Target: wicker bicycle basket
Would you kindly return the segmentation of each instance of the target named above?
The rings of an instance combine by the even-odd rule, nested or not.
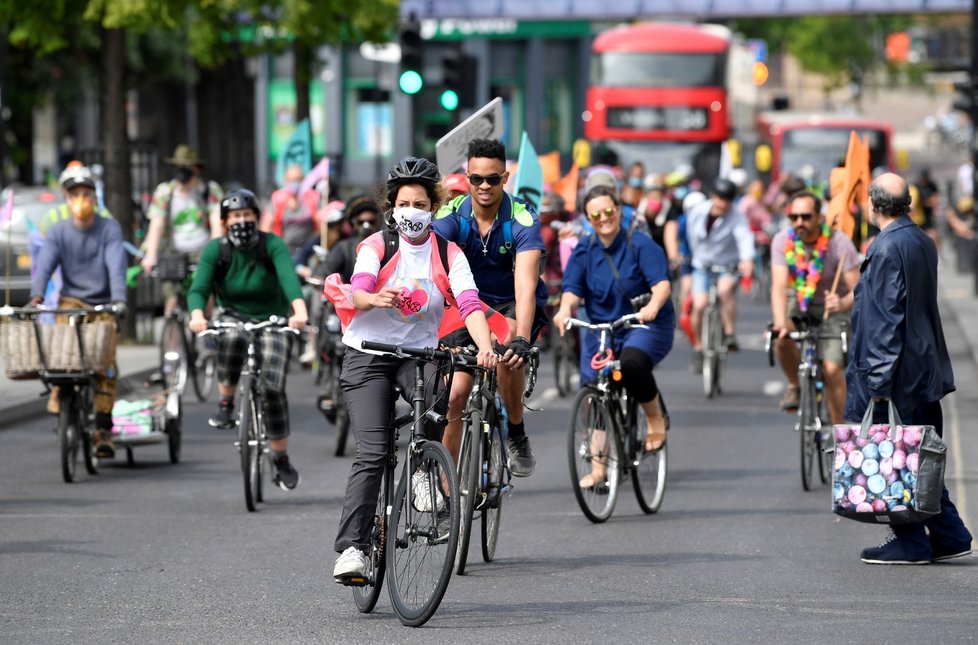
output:
[[[44,355],[48,363],[48,370],[54,372],[79,372],[83,370],[105,371],[113,365],[116,329],[114,322],[105,319],[83,323],[79,321],[85,357],[83,367],[78,344],[78,336],[74,325],[65,324],[38,324]],[[0,327],[0,350],[8,378],[16,380],[37,379],[43,367],[33,320],[7,320]]]

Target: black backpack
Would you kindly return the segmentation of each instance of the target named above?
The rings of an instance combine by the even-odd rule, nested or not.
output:
[[[233,248],[227,236],[220,238],[219,247],[219,253],[217,261],[214,268],[213,278],[213,282],[215,289],[222,284],[229,270],[231,262]],[[259,239],[256,248],[256,255],[251,264],[252,268],[256,263],[262,263],[273,275],[276,271],[274,264],[268,253],[267,245],[268,241],[268,233],[259,231]]]

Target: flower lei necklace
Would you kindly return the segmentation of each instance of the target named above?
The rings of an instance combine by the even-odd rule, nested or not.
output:
[[[825,254],[828,249],[831,232],[828,224],[823,222],[820,235],[809,258],[804,242],[797,238],[794,228],[788,228],[784,250],[786,263],[789,270],[790,282],[794,286],[799,305],[802,312],[807,312],[823,272]]]

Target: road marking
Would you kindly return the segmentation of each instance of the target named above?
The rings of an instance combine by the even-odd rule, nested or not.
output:
[[[965,526],[975,526],[971,522],[969,517],[964,472],[963,461],[960,455],[960,428],[956,397],[953,392],[949,397],[951,401],[950,409],[951,413],[950,436],[951,444],[958,449],[950,451],[952,471],[955,481],[955,505],[958,509],[958,513],[962,516]]]

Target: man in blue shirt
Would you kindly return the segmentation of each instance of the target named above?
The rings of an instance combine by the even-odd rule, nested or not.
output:
[[[90,175],[78,174],[63,184],[67,193],[72,196],[68,204],[72,219],[57,221],[49,230],[34,267],[31,305],[36,306],[41,303],[48,281],[56,268],[61,267],[63,279],[59,309],[85,309],[97,305],[117,303],[124,309],[126,297],[125,275],[126,259],[120,225],[114,219],[96,214],[95,183]],[[115,402],[116,383],[114,374],[98,373],[95,378],[96,431],[93,438],[96,454],[100,459],[114,457],[114,448],[111,441],[112,409]],[[54,388],[48,410],[57,413],[59,408],[57,388]],[[111,353],[115,351],[113,338]]]
[[[532,343],[545,321],[543,309],[547,296],[546,286],[540,276],[541,257],[545,248],[537,215],[524,201],[505,192],[504,186],[508,178],[504,146],[499,140],[475,139],[468,146],[468,176],[470,194],[451,201],[438,212],[434,224],[436,234],[462,247],[470,265],[481,299],[508,319],[510,330],[509,348],[497,371],[500,392],[508,410],[508,440],[509,466],[514,476],[529,476],[536,465],[524,427],[522,398],[525,382],[524,362],[528,359]],[[457,460],[462,425],[461,415],[473,384],[472,375],[456,373],[449,399],[448,424],[442,441]],[[473,344],[463,330],[452,335],[444,341],[453,346]]]

